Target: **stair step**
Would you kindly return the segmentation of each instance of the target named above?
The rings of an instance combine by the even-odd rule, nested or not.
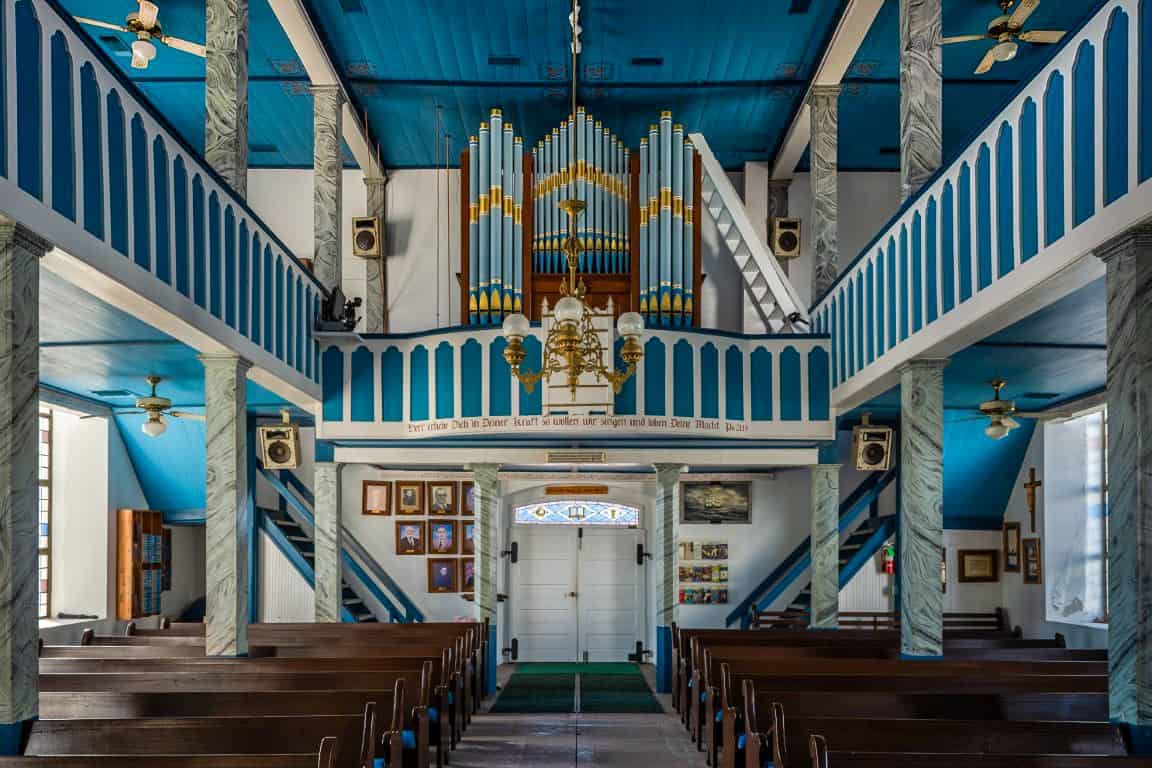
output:
[[[353,598],[344,598],[342,601],[344,606],[359,605],[364,605],[363,601],[358,597]]]
[[[288,541],[307,543],[312,544],[312,539],[307,536],[303,535],[294,535],[287,535]]]

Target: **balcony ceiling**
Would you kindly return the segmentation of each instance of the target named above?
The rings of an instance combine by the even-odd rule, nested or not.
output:
[[[739,168],[745,161],[770,159],[779,145],[845,4],[834,0],[735,0],[719,5],[676,0],[583,0],[582,104],[633,146],[661,109],[671,109],[688,130],[703,132],[726,167]],[[381,144],[389,167],[432,167],[444,148],[436,130],[437,107],[442,107],[443,131],[452,135],[449,159],[457,157],[463,143],[493,106],[501,106],[528,143],[536,141],[568,112],[567,3],[563,0],[501,0],[480,4],[458,0],[303,0]],[[265,0],[251,0],[250,163],[255,167],[311,167],[311,99],[301,64]],[[852,170],[897,170],[899,106],[898,1],[887,0],[850,68],[841,107],[841,167]],[[1043,65],[1054,48],[1022,45],[1018,58],[979,78],[971,74],[984,49],[979,43],[945,48],[945,154],[957,152],[971,132],[985,123],[1020,81]],[[129,69],[125,35],[90,29],[93,36],[194,147],[203,146],[204,62],[182,52],[163,50],[145,73]],[[159,0],[165,32],[196,41],[204,40],[204,0]],[[944,0],[945,35],[981,32],[998,8],[985,0]],[[1032,18],[1031,27],[1073,29],[1099,7],[1099,0],[1045,0]],[[135,7],[132,0],[59,0],[68,12],[117,21]]]

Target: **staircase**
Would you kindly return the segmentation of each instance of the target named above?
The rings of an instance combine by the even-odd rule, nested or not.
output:
[[[871,474],[841,503],[839,529],[841,536],[847,535],[840,545],[839,585],[842,590],[863,566],[896,532],[897,516],[879,517],[871,514],[880,496],[898,476],[898,468],[893,468],[885,472]],[[767,610],[808,572],[811,564],[811,537],[801,542],[726,618],[726,625],[731,626],[738,622],[746,629],[750,626],[752,617],[757,612]],[[810,583],[788,605],[788,610],[804,611],[810,607],[811,589]]]
[[[365,623],[387,621],[394,623],[423,622],[424,615],[401,588],[380,566],[348,530],[342,530],[344,546],[342,553],[342,570],[352,575],[355,579],[342,578],[342,620],[347,623]],[[280,496],[280,509],[257,508],[258,525],[308,583],[315,586],[315,545],[313,537],[314,519],[312,512],[314,497],[306,486],[290,471],[275,473],[260,467],[259,471]],[[377,615],[369,606],[365,596],[369,596],[384,607],[384,616]]]
[[[757,234],[747,213],[742,200],[702,134],[692,133],[690,138],[702,161],[701,195],[704,207],[715,223],[723,240],[744,276],[744,286],[766,326],[773,333],[796,331],[805,333],[810,332],[808,312],[773,253]]]

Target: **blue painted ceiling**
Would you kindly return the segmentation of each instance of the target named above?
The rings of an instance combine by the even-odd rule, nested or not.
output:
[[[481,4],[456,0],[304,0],[352,90],[357,109],[366,114],[389,167],[430,167],[443,155],[443,133],[451,134],[450,164],[492,106],[501,106],[528,143],[533,143],[569,112],[568,0],[499,0]],[[744,161],[771,159],[778,147],[842,11],[844,0],[733,0],[721,5],[678,0],[583,0],[580,101],[632,146],[661,109],[671,109],[688,130],[703,132],[726,167],[739,167]],[[251,165],[311,167],[311,104],[302,67],[265,0],[251,0]],[[899,104],[898,0],[887,0],[851,67],[841,103],[841,166],[847,170],[897,170]],[[971,74],[985,47],[979,43],[945,48],[945,155],[957,151],[969,134],[986,122],[1019,82],[1042,65],[1053,48],[1022,45],[1018,58],[981,78]],[[127,55],[114,57],[193,146],[203,146],[204,61],[180,52],[163,49],[146,73],[130,70]],[[979,33],[998,12],[994,1],[944,0],[944,34]],[[204,40],[204,0],[161,0],[161,19],[167,33],[198,41]],[[1099,0],[1047,0],[1032,17],[1032,27],[1073,29],[1099,5]],[[131,0],[59,0],[71,13],[117,20],[134,7]],[[114,54],[125,42],[114,33],[91,30],[102,47]],[[437,134],[437,107],[444,122]]]

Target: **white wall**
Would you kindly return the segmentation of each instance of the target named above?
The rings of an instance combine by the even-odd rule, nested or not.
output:
[[[260,591],[257,613],[260,622],[313,622],[315,615],[313,589],[272,542],[261,530],[258,534],[259,579]]]
[[[164,615],[174,619],[180,617],[189,605],[206,594],[206,541],[205,528],[202,524],[192,526],[169,526],[172,538],[172,588],[162,594],[161,610]]]

